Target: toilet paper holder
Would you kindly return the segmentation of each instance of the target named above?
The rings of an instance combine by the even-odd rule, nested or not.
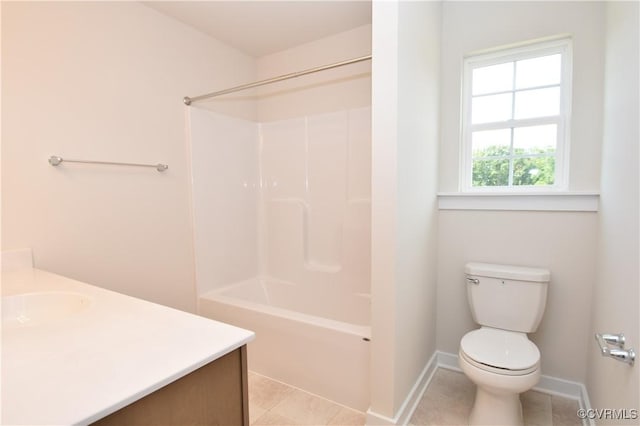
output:
[[[636,354],[632,348],[628,349],[624,349],[625,341],[625,336],[621,333],[617,334],[603,333],[596,333],[595,338],[600,348],[602,356],[610,357],[633,366],[634,364]]]

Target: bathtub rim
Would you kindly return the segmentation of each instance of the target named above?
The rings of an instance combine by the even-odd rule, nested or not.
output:
[[[359,337],[367,341],[371,341],[371,326],[361,325],[344,322],[303,313],[271,305],[256,302],[231,296],[227,296],[222,293],[252,281],[256,280],[261,283],[265,278],[255,277],[218,288],[198,295],[197,308],[200,313],[201,299],[221,303],[239,308],[248,309],[269,315],[273,315],[281,318],[296,321],[313,326],[318,326]]]

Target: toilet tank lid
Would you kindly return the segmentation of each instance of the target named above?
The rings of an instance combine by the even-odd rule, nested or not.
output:
[[[467,275],[517,280],[523,281],[542,282],[549,282],[550,278],[550,271],[542,268],[534,268],[518,266],[470,262],[466,264],[464,270]]]

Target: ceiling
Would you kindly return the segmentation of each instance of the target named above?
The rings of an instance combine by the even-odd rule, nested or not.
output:
[[[342,1],[328,0],[320,1],[298,0],[294,1],[266,0],[258,1],[228,0],[226,1],[166,1],[144,2],[144,4],[166,15],[170,16],[254,57],[259,57],[280,51],[357,27],[371,23],[371,0]]]

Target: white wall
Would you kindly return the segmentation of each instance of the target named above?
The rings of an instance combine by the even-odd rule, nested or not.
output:
[[[634,367],[601,357],[593,338],[593,333],[624,333],[627,339],[626,347],[640,352],[640,320],[638,312],[640,301],[639,261],[640,257],[639,241],[640,237],[639,220],[639,186],[640,178],[638,170],[640,131],[638,121],[640,115],[639,100],[639,18],[640,8],[638,2],[609,2],[607,6],[606,21],[607,25],[604,134],[602,155],[601,208],[599,217],[598,238],[597,279],[593,294],[592,321],[589,334],[587,387],[591,403],[594,408],[628,409],[640,409],[640,371],[637,359]],[[628,419],[626,424],[638,424],[638,419]]]
[[[265,122],[371,106],[371,61],[362,62],[269,85],[255,91],[259,98],[257,105],[258,121]],[[368,55],[371,53],[371,24],[360,27],[257,59],[257,72],[260,80]]]
[[[585,383],[587,372],[587,352],[592,348],[589,333],[591,292],[595,277],[597,224],[597,212],[470,211],[441,210],[439,215],[438,260],[438,349],[457,354],[460,338],[467,332],[477,327],[470,316],[463,276],[464,263],[471,261],[533,266],[551,269],[552,282],[549,287],[546,311],[538,331],[531,336],[541,350],[542,374]],[[458,173],[460,68],[464,54],[478,50],[563,33],[571,33],[574,41],[574,76],[570,189],[597,191],[599,186],[599,174],[602,113],[604,4],[595,2],[445,2],[443,8],[443,43],[441,119],[440,191],[458,191]]]
[[[255,79],[253,59],[137,2],[2,2],[2,249],[33,247],[36,267],[188,311],[195,308],[194,273],[183,97]],[[162,174],[152,170],[64,164],[56,169],[47,164],[47,158],[53,154],[69,158],[147,163],[166,162],[170,169]],[[245,104],[220,107],[250,114]]]
[[[372,334],[371,405],[368,422],[402,421],[403,405],[435,350],[436,272],[436,201],[438,126],[438,104],[440,41],[440,2],[373,2],[373,58],[372,225]]]

